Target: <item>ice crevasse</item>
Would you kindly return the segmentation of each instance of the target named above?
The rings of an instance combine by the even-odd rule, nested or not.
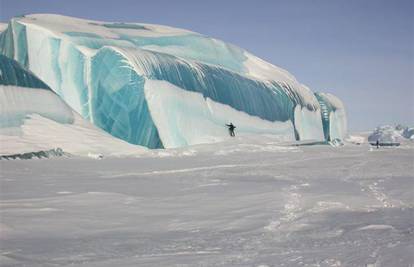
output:
[[[17,61],[38,76],[70,106],[85,118],[114,136],[132,143],[146,146],[151,148],[176,147],[222,140],[228,134],[224,124],[231,121],[236,125],[238,134],[260,133],[277,135],[284,140],[326,140],[343,137],[346,133],[346,117],[342,102],[334,96],[320,97],[298,81],[288,72],[262,60],[242,49],[222,41],[189,31],[165,26],[137,23],[108,23],[47,14],[37,14],[13,18],[0,36],[0,53]],[[328,118],[324,114],[321,104],[331,107]]]

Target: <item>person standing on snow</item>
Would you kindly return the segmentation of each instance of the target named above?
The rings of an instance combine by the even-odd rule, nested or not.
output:
[[[235,136],[234,129],[236,128],[231,122],[230,124],[226,124],[226,125],[228,128],[230,136],[234,137]]]

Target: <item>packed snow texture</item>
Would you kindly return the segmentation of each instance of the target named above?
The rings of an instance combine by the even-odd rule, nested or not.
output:
[[[184,128],[163,129],[167,124],[159,124],[158,118],[152,117],[146,96],[146,84],[155,81],[164,81],[173,85],[160,92],[171,95],[170,88],[178,88],[182,91],[195,92],[206,99],[214,101],[222,114],[219,120],[228,121],[224,116],[232,109],[231,113],[244,112],[242,125],[250,124],[249,131],[260,133],[267,133],[268,129],[261,126],[264,120],[271,124],[292,125],[289,134],[283,126],[278,132],[280,139],[288,139],[293,136],[297,139],[323,140],[325,135],[321,117],[320,102],[310,89],[300,83],[288,72],[262,60],[242,49],[230,44],[194,32],[157,25],[130,23],[110,23],[86,20],[55,15],[39,14],[13,18],[4,32],[0,36],[0,53],[16,60],[32,71],[52,88],[67,103],[78,113],[109,133],[128,142],[154,148],[203,143],[207,140],[220,140],[223,130],[209,129],[205,132],[199,131],[203,136],[197,138],[182,132],[172,132],[169,136],[180,136],[181,141],[163,141],[165,131],[180,131]],[[331,136],[342,139],[346,131],[343,124],[346,113],[333,111],[329,115]],[[196,121],[191,115],[202,111],[185,110],[183,120]],[[186,97],[193,94],[178,93],[174,98]],[[161,110],[164,103],[155,103]],[[244,126],[237,129],[243,132]]]
[[[0,196],[0,239],[1,247],[0,266],[100,266],[341,266],[407,267],[414,263],[414,200],[413,196],[414,176],[413,162],[414,148],[412,143],[395,148],[370,149],[369,144],[355,145],[348,144],[340,148],[326,146],[282,146],[270,136],[238,137],[219,143],[164,150],[149,150],[138,158],[57,158],[45,160],[28,160],[0,161],[0,175],[2,192]]]
[[[385,125],[375,128],[375,129],[368,137],[368,141],[371,142],[376,142],[377,140],[381,143],[395,143],[402,142],[408,139],[414,140],[414,128],[412,127],[408,127],[400,125],[393,126],[389,125]]]
[[[31,73],[25,70],[12,60],[0,55],[0,155],[11,155],[41,151],[46,151],[59,148],[68,153],[79,155],[86,155],[90,153],[103,153],[107,155],[116,155],[139,154],[146,149],[137,146],[131,145],[108,134],[92,125],[75,112],[51,90]]]

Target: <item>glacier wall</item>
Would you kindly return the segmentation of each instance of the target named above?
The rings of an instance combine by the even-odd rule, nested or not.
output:
[[[270,133],[279,135],[282,139],[323,140],[324,134],[320,103],[311,90],[297,81],[290,73],[258,58],[242,49],[224,42],[189,31],[157,25],[130,23],[109,23],[85,20],[55,15],[37,14],[12,19],[4,32],[0,34],[0,53],[13,58],[35,73],[39,77],[76,111],[96,125],[115,136],[131,143],[143,145],[151,148],[174,147],[205,142],[220,139],[226,130],[223,123],[231,120],[230,114],[239,114],[237,134]],[[195,122],[193,115],[198,112],[207,117],[199,118],[213,122],[217,126],[200,131],[189,134],[184,124],[193,129],[202,127]],[[163,105],[173,106],[171,111],[166,112],[161,116],[181,125],[172,127],[154,114],[162,114],[156,110],[164,110]],[[212,106],[205,103],[213,103],[216,109],[214,115],[203,111]],[[197,107],[189,105],[189,99],[198,99]],[[169,99],[174,99],[187,108],[174,105]],[[338,120],[341,114],[332,113],[333,120]],[[343,129],[331,128],[333,132],[343,133]],[[149,95],[158,101],[149,101]],[[196,112],[190,108],[200,108]],[[263,122],[270,123],[263,127]],[[161,95],[170,95],[170,98]]]

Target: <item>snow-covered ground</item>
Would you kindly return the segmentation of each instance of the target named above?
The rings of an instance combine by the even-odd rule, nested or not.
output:
[[[349,144],[336,148],[328,146],[291,146],[278,144],[268,137],[256,138],[245,137],[214,144],[167,150],[149,151],[135,157],[94,159],[81,157],[28,160],[0,161],[1,193],[0,266],[412,266],[414,259],[414,148],[411,140],[395,148],[372,149],[365,143],[358,145]]]

